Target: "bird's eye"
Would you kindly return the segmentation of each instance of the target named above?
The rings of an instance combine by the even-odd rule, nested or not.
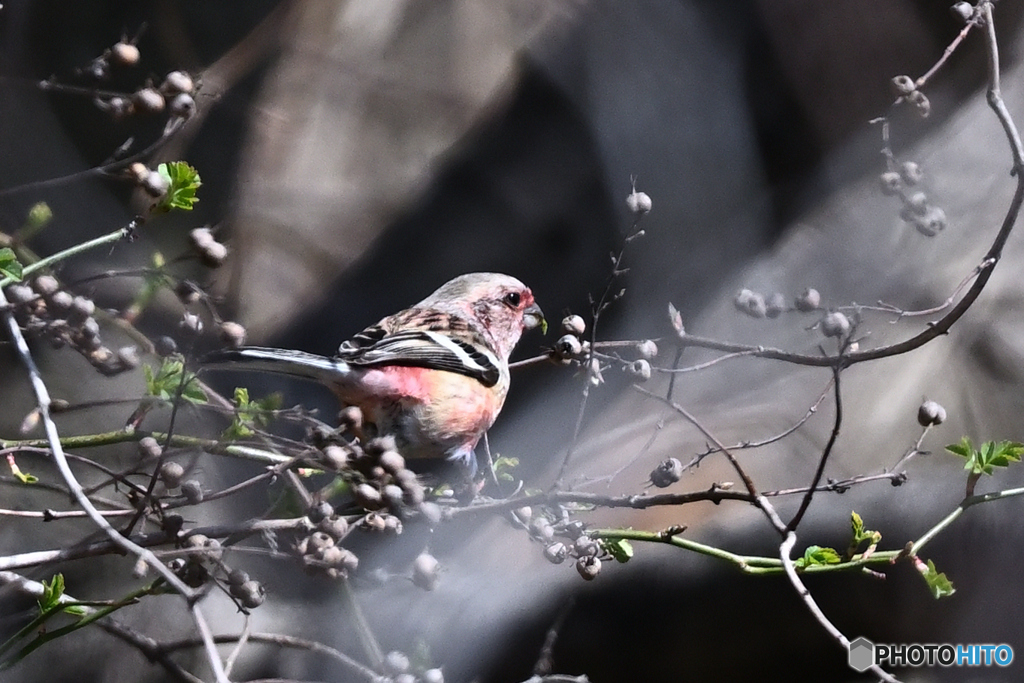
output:
[[[517,292],[509,292],[504,296],[503,301],[508,305],[512,307],[518,307],[521,301],[521,295]]]

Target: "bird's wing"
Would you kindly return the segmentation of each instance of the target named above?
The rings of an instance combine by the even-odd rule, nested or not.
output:
[[[472,377],[488,387],[496,385],[501,377],[501,363],[480,337],[463,326],[455,335],[424,327],[390,332],[385,328],[387,320],[365,330],[342,344],[336,357],[354,366],[377,367],[390,365],[419,367],[449,371]]]

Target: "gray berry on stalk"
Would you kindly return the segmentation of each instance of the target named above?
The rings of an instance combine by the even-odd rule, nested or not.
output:
[[[640,215],[650,212],[652,208],[652,199],[644,192],[634,190],[628,195],[626,200],[627,206],[632,213]]]
[[[578,315],[573,314],[565,317],[561,323],[561,328],[563,333],[577,336],[581,336],[586,330],[586,324],[582,317]]]
[[[416,586],[429,591],[435,589],[440,579],[440,564],[437,559],[428,553],[422,553],[416,557],[413,563],[412,581]]]
[[[821,325],[822,333],[827,337],[841,338],[849,334],[851,327],[851,323],[846,315],[837,311],[828,313],[822,320]]]
[[[820,307],[821,301],[821,297],[818,291],[813,288],[808,288],[800,296],[795,299],[794,304],[795,308],[801,312],[808,312],[816,310]]]
[[[598,557],[591,555],[578,558],[576,568],[581,577],[585,580],[590,581],[597,577],[601,569],[601,561]]]
[[[935,426],[943,423],[947,417],[945,407],[934,401],[929,400],[923,402],[920,406],[918,412],[918,421],[921,426]]]
[[[659,464],[650,474],[651,483],[658,488],[664,488],[669,486],[674,483],[678,482],[682,475],[683,471],[682,463],[676,458],[670,457]]]

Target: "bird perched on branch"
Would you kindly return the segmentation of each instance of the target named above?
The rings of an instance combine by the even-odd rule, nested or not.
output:
[[[257,347],[245,347],[212,352],[201,361],[207,367],[275,372],[319,381],[329,387],[344,405],[360,407],[366,422],[374,424],[379,435],[393,434],[400,451],[408,458],[446,458],[460,462],[475,471],[475,446],[496,419],[504,403],[510,383],[508,358],[524,330],[540,326],[546,333],[546,321],[529,288],[511,276],[494,273],[471,273],[454,278],[416,305],[385,318],[342,343],[333,358],[298,351]]]

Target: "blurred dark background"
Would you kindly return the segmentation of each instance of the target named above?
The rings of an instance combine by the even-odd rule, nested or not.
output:
[[[550,320],[588,310],[631,223],[624,201],[633,181],[654,199],[643,237],[627,249],[624,297],[601,319],[601,338],[663,337],[670,300],[694,333],[813,352],[820,338],[806,320],[752,321],[732,311],[731,297],[740,286],[794,294],[814,285],[830,306],[884,299],[912,309],[941,302],[983,254],[1012,192],[1006,143],[983,102],[985,52],[976,30],[925,90],[933,106],[925,120],[906,107],[890,112],[892,76],[923,74],[962,28],[944,3],[666,0],[575,2],[152,2],[16,2],[1,10],[0,231],[14,231],[33,202],[47,201],[55,219],[31,244],[44,254],[112,230],[143,208],[145,200],[118,179],[90,177],[46,182],[100,164],[131,136],[138,150],[160,135],[163,118],[112,121],[86,97],[39,91],[39,78],[86,83],[76,72],[123,36],[138,36],[141,66],[112,74],[111,90],[182,68],[202,79],[198,116],[152,160],[187,159],[204,178],[196,212],[151,221],[138,242],[77,259],[61,272],[66,279],[185,252],[188,230],[209,223],[233,250],[225,268],[181,267],[222,296],[224,313],[248,326],[251,340],[329,354],[351,333],[421,298],[455,274],[477,270],[506,271],[530,284]],[[521,680],[528,675],[547,627],[569,604],[571,612],[555,651],[555,670],[603,680],[757,680],[814,671],[817,678],[856,681],[841,652],[808,617],[787,584],[742,576],[702,558],[642,548],[638,560],[584,586],[569,566],[550,568],[521,532],[477,522],[443,527],[429,543],[449,568],[438,592],[425,596],[396,580],[364,590],[387,647],[405,648],[422,639],[453,680]],[[955,506],[963,489],[957,463],[938,452],[965,433],[980,439],[1020,439],[1020,284],[1007,275],[1018,252],[1012,249],[985,296],[952,335],[917,353],[847,372],[848,418],[828,476],[873,472],[892,464],[914,439],[916,406],[925,395],[946,405],[951,417],[906,486],[871,485],[815,502],[803,539],[843,547],[851,507],[895,543],[914,537]],[[1005,521],[1013,501],[972,513],[929,549],[959,588],[955,597],[935,603],[908,566],[895,567],[884,584],[859,576],[808,581],[844,633],[884,642],[1003,642],[1024,645],[1016,614],[1022,594],[999,576],[1019,553],[1021,533]],[[617,371],[593,396],[572,474],[598,476],[636,460],[608,489],[636,492],[658,460],[673,454],[685,461],[704,446],[702,437],[655,403],[640,401]],[[776,433],[803,415],[828,380],[826,374],[746,361],[682,381],[677,395],[729,442]],[[571,438],[581,384],[567,370],[541,366],[516,374],[508,407],[490,437],[498,452],[519,457],[528,486],[548,486]],[[344,649],[351,635],[332,587],[269,564],[271,599],[260,615],[265,630],[311,633]],[[881,134],[868,120],[891,114],[894,151],[926,167],[925,190],[949,215],[949,229],[929,241],[900,220],[898,203],[878,193]],[[601,522],[652,528],[687,522],[695,536],[772,555],[774,538],[753,512],[723,505],[605,515]],[[743,460],[765,488],[806,484],[831,425],[829,407],[791,438]],[[996,5],[1008,105],[1024,103],[1016,83],[1020,5]],[[297,656],[254,658],[251,675],[335,680],[341,673]],[[125,391],[101,377],[77,383],[75,361],[50,353],[45,364],[67,394]],[[286,391],[286,401],[335,410],[326,391],[248,377],[248,386]],[[167,296],[138,321],[150,335],[174,330],[181,304]],[[97,661],[86,665],[93,680],[159,677],[159,671]],[[130,302],[133,283],[108,282],[89,290],[106,307]],[[736,476],[711,462],[678,485],[696,489]],[[919,328],[872,321],[870,344],[904,336]],[[29,404],[13,397],[0,425],[13,434]],[[959,680],[960,671],[908,672],[911,680]],[[78,680],[83,664],[73,657],[51,680]],[[519,355],[531,355],[555,338],[524,337]],[[0,548],[14,553],[24,537],[10,530]],[[11,680],[34,680],[30,661]],[[1006,680],[1007,671],[985,670],[984,680]],[[4,356],[3,377],[21,372]]]

